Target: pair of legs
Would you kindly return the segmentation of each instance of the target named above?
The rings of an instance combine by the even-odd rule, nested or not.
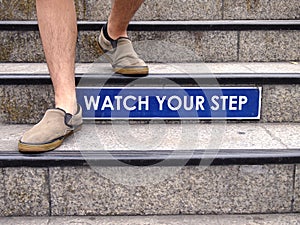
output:
[[[55,109],[51,109],[47,110],[42,120],[25,133],[19,141],[18,146],[20,152],[25,153],[38,153],[53,150],[62,144],[67,137],[81,128],[82,122],[82,108],[77,104],[75,88],[75,54],[77,35],[77,27],[74,0],[36,0],[37,6],[37,11],[40,33],[48,67],[54,88],[55,96]],[[127,37],[127,28],[130,20],[144,0],[114,0],[107,25],[102,28],[98,42],[102,53],[106,54],[110,61],[115,72],[125,75],[148,74],[148,67],[143,60],[140,59],[133,49],[131,41]],[[108,54],[112,49],[115,54]]]
[[[43,46],[48,67],[54,88],[55,96],[55,106],[62,109],[71,114],[75,114],[77,109],[75,86],[75,52],[77,36],[77,24],[74,0],[36,0],[38,21]],[[108,34],[112,39],[116,39],[120,37],[127,37],[127,29],[129,22],[144,0],[113,0],[112,9],[108,21]]]

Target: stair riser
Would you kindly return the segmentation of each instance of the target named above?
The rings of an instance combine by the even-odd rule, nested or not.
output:
[[[49,108],[53,108],[54,98],[53,90],[52,86],[48,85],[28,86],[23,85],[13,86],[4,86],[0,85],[0,119],[1,122],[10,123],[35,123],[39,121],[42,117],[45,111]]]
[[[246,213],[279,213],[298,212],[300,208],[300,197],[299,188],[292,189],[299,186],[299,165],[296,171],[296,179],[294,175],[295,165],[254,165],[252,166],[215,166],[206,168],[202,167],[187,167],[180,170],[174,167],[166,168],[155,167],[151,169],[138,167],[132,168],[126,167],[126,174],[124,178],[124,168],[103,168],[91,169],[87,167],[80,167],[28,168],[6,168],[0,169],[1,173],[0,191],[1,197],[0,216],[42,216],[51,215],[55,216],[78,215],[157,215],[168,214],[172,215],[185,214],[221,214]]]
[[[300,4],[298,0],[277,1],[259,0],[230,0],[196,1],[190,0],[183,2],[178,0],[174,1],[170,0],[146,0],[133,19],[136,20],[210,20],[233,19],[300,19],[300,11],[299,13]],[[34,0],[19,1],[15,0],[11,1],[5,0],[0,6],[0,20],[36,20],[35,4]],[[95,0],[90,1],[80,0],[75,0],[76,4],[77,16],[79,20],[92,20],[96,21],[103,20],[107,20],[111,8],[110,3],[112,1],[104,1],[100,2]]]
[[[149,31],[129,32],[139,54],[147,61],[156,62],[197,62],[201,61],[212,62],[256,62],[283,61],[300,61],[299,54],[300,30],[293,30],[289,31],[181,31],[153,32]],[[42,62],[45,60],[39,35],[37,31],[0,31],[0,62]],[[99,58],[97,39],[99,32],[93,31],[81,31],[78,38],[76,62],[93,62]]]
[[[35,123],[40,120],[47,109],[53,107],[54,99],[52,85],[0,85],[0,122],[9,123]],[[300,122],[300,112],[299,108],[300,90],[300,85],[262,85],[263,90],[262,99],[262,105],[261,118],[260,122]],[[243,84],[242,86],[248,86]],[[230,86],[236,86],[235,84]]]

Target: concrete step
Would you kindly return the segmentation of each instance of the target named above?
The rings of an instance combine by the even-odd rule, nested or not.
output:
[[[131,30],[135,30],[129,32],[130,37],[135,43],[136,49],[141,56],[148,62],[217,62],[233,62],[237,61],[244,62],[299,61],[299,45],[300,41],[299,28],[300,20],[293,21],[258,21],[254,22],[236,21],[238,22],[226,21],[221,22],[215,21],[207,22],[179,21],[167,22],[169,21],[157,22],[149,22],[133,23]],[[0,24],[0,53],[0,62],[44,62],[44,56],[39,35],[37,28],[36,22],[17,23],[16,21],[5,21]],[[93,62],[99,58],[97,39],[101,27],[103,23],[89,22],[81,22],[79,26],[80,28],[78,40],[76,62]]]
[[[68,224],[77,225],[87,224],[94,225],[119,225],[117,224],[128,225],[179,225],[183,224],[190,225],[244,225],[252,224],[271,225],[280,225],[284,224],[289,225],[296,225],[300,220],[300,214],[261,214],[259,215],[228,215],[190,216],[183,215],[179,216],[122,216],[88,217],[16,217],[0,218],[0,223],[8,225],[54,225],[59,224],[70,225]]]
[[[100,161],[100,163],[107,161],[108,164],[114,165],[115,159],[123,161],[127,163],[139,166],[142,164],[146,165],[164,160],[168,157],[167,165],[175,165],[183,163],[191,166],[199,165],[199,160],[204,159],[211,160],[211,164],[215,165],[230,164],[247,164],[280,163],[287,162],[294,163],[290,157],[295,157],[300,153],[296,151],[300,146],[299,134],[300,128],[300,123],[282,123],[278,124],[268,123],[261,124],[257,123],[228,123],[218,121],[214,123],[207,123],[203,124],[186,122],[164,124],[154,121],[142,124],[140,123],[127,121],[116,121],[111,124],[100,124],[89,122],[85,124],[81,131],[65,141],[63,146],[59,147],[54,153],[41,155],[42,158],[35,156],[31,158],[28,156],[20,158],[20,154],[16,153],[18,140],[26,130],[30,129],[33,125],[13,125],[1,124],[0,130],[1,134],[0,159],[0,165],[8,167],[18,166],[19,161],[13,162],[6,158],[10,153],[24,161],[22,165],[32,166],[47,165],[53,165],[55,156],[62,158],[69,166],[82,166],[86,164],[85,159]],[[114,154],[114,158],[109,158],[105,153]],[[169,155],[169,151],[175,151],[174,154]],[[55,165],[61,165],[58,160]],[[187,159],[183,162],[178,159]],[[92,154],[94,151],[98,156]],[[30,162],[33,160],[37,162]]]
[[[262,87],[263,91],[262,100],[262,110],[260,122],[300,122],[299,97],[299,74],[300,68],[298,62],[292,63],[202,63],[192,64],[188,63],[170,64],[150,64],[150,75],[141,81],[146,81],[148,86],[153,86],[162,85],[162,80],[173,82],[181,86],[199,86],[199,83],[206,86],[213,83],[214,85],[229,86]],[[0,64],[0,83],[1,121],[7,123],[36,123],[47,109],[53,106],[53,92],[49,75],[45,64],[11,64]],[[139,81],[139,79],[120,76],[112,73],[111,66],[106,63],[96,63],[94,64],[77,64],[76,71],[76,76],[77,84],[82,86],[84,82],[91,83],[106,84],[106,86],[124,87]],[[98,76],[87,76],[92,72],[100,75]]]
[[[85,124],[83,130],[70,137],[60,149],[40,155],[23,155],[18,153],[16,149],[17,140],[29,126],[25,125],[0,125],[0,138],[0,172],[0,216],[59,216],[168,215],[235,214],[279,213],[293,213],[300,212],[300,202],[299,183],[300,179],[299,166],[300,159],[299,124],[219,124],[166,124],[133,125],[125,123],[111,125]]]
[[[299,11],[300,6],[298,0],[276,1],[270,2],[266,0],[259,1],[253,0],[244,1],[242,0],[227,0],[221,1],[217,0],[209,1],[197,1],[189,0],[184,2],[168,0],[155,0],[157,1],[146,0],[143,5],[134,17],[134,20],[195,20],[248,19],[299,19],[300,12]],[[16,0],[10,1],[2,1],[0,8],[0,20],[36,20],[35,5],[35,1],[29,0],[20,2]],[[110,1],[104,1],[100,3],[93,1],[75,0],[76,5],[77,15],[79,20],[107,20],[110,9]]]

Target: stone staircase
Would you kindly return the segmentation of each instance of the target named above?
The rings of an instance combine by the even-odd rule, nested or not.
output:
[[[214,81],[215,86],[228,87],[262,87],[261,119],[257,120],[160,120],[112,120],[86,121],[83,130],[68,139],[65,144],[55,151],[39,155],[22,155],[17,152],[17,142],[22,133],[39,120],[46,109],[53,106],[53,92],[40,41],[34,8],[34,1],[5,1],[0,2],[0,171],[0,216],[72,216],[161,215],[248,214],[267,213],[278,214],[297,213],[300,209],[299,176],[300,150],[300,31],[300,2],[295,0],[279,1],[250,0],[178,1],[146,1],[129,26],[130,34],[138,52],[150,65],[150,75],[145,78],[131,78],[112,74],[110,67],[98,54],[96,42],[99,31],[107,17],[110,6],[109,0],[103,2],[76,0],[79,33],[77,46],[76,85],[104,84],[108,87],[119,87],[132,86],[140,81],[149,86],[167,86],[169,81],[184,87],[210,86]],[[88,76],[96,67],[98,76]]]

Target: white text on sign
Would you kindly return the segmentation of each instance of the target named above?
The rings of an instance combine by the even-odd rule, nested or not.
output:
[[[149,96],[138,96],[129,95],[125,96],[114,96],[113,98],[110,96],[105,96],[103,100],[100,105],[101,96],[84,96],[85,106],[87,110],[100,110],[102,111],[107,109],[111,110],[115,110],[119,111],[124,109],[128,111],[141,110],[152,110],[149,103]],[[165,107],[172,111],[177,111],[183,109],[187,111],[196,110],[203,110],[202,111],[206,110],[205,106],[206,100],[204,96],[178,96],[174,95],[172,96],[155,96],[155,100],[157,101],[158,105],[158,110],[161,111],[165,110]],[[217,110],[222,110],[224,111],[229,110],[234,111],[238,110],[239,111],[243,110],[243,106],[247,104],[248,100],[247,96],[221,96],[216,95],[212,96],[208,105],[210,106],[210,110],[216,111]]]

